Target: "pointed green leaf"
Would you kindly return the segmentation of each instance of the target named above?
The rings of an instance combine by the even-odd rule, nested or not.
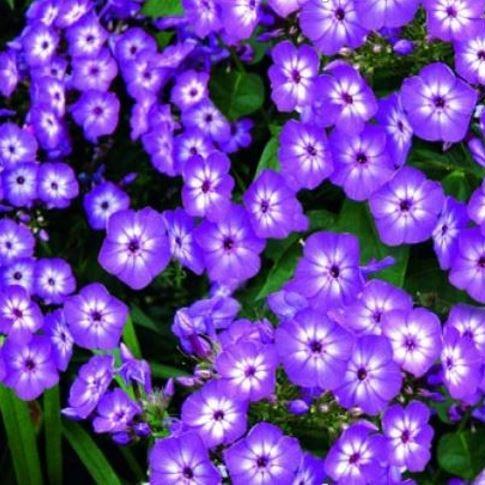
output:
[[[56,484],[62,483],[62,431],[61,420],[60,399],[59,386],[53,388],[45,391],[43,398],[45,447],[47,470],[47,474],[49,479],[49,483]]]

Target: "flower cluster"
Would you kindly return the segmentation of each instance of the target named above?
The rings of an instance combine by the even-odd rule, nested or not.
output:
[[[148,24],[140,1],[35,0],[27,10],[25,29],[0,55],[0,94],[7,108],[14,105],[15,96],[28,95],[27,107],[0,110],[0,168],[0,333],[0,380],[21,398],[30,401],[58,383],[76,348],[84,359],[70,388],[65,417],[91,420],[95,433],[107,433],[120,445],[149,439],[149,477],[152,484],[322,484],[409,483],[410,474],[424,471],[431,459],[435,410],[445,403],[448,421],[484,420],[485,366],[485,310],[475,304],[485,304],[485,121],[485,5],[482,0],[400,0],[181,0],[181,15],[161,17]],[[176,311],[171,329],[186,357],[194,363],[193,373],[168,380],[161,389],[153,382],[149,364],[122,340],[130,309],[107,284],[80,279],[68,260],[49,251],[48,214],[74,207],[79,197],[88,227],[102,235],[96,263],[127,291],[146,289],[171,263],[209,281],[209,294]],[[109,180],[105,167],[106,147],[126,135],[150,160],[152,172],[181,190],[177,207],[140,207],[129,189],[137,174]],[[464,291],[460,302],[436,309],[396,278],[383,277],[398,266],[398,251],[418,244],[432,254],[454,288]],[[384,46],[404,59],[425,42],[448,49],[451,55],[428,60],[383,93],[360,63],[372,48],[376,56]],[[343,195],[344,203],[361,205],[375,234],[375,255],[355,233],[334,223],[319,226],[307,206],[322,195],[322,186]],[[466,169],[473,174],[469,198],[436,179],[413,147],[420,144],[446,158],[455,148],[461,151],[460,177]],[[318,456],[308,451],[290,421],[295,418],[329,428],[328,446]],[[278,278],[244,297],[250,279],[265,274],[268,257],[281,250]],[[243,160],[260,137],[256,118],[264,118],[271,136],[256,170]],[[259,64],[270,92],[267,102],[254,102],[266,84],[250,67]],[[79,170],[73,161],[79,152],[90,158],[89,170]],[[407,39],[416,23],[426,31],[426,39]],[[227,83],[229,106],[224,105],[216,78]],[[182,400],[179,412],[172,408],[175,392]]]

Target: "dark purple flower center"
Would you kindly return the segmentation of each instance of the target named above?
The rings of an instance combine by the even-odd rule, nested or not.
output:
[[[210,113],[205,116],[205,120],[207,123],[211,123],[213,120],[213,115]]]
[[[367,163],[368,159],[366,155],[363,153],[358,153],[356,157],[356,159],[357,163],[362,164],[363,164]]]
[[[182,247],[182,240],[180,236],[176,236],[178,237],[175,237],[175,241],[176,245],[180,247],[181,245]]]
[[[451,6],[450,6],[446,8],[446,13],[449,17],[453,17],[453,18],[457,16],[457,11],[455,7]]]
[[[306,149],[307,153],[311,156],[313,156],[317,155],[317,151],[315,147],[312,145],[307,145]]]
[[[195,97],[198,93],[197,89],[193,88],[189,91],[189,95],[192,97]]]
[[[95,38],[92,34],[89,34],[86,38],[86,42],[89,43],[89,44],[94,42]]]
[[[189,467],[187,466],[183,468],[182,474],[184,478],[188,479],[192,479],[194,476],[193,470]]]
[[[16,181],[18,185],[23,185],[25,182],[25,178],[22,176],[18,176],[20,177],[17,177]]]
[[[322,352],[323,348],[322,344],[320,341],[314,340],[310,342],[309,346],[312,353],[319,354]]]
[[[478,261],[478,266],[481,268],[485,268],[485,256],[481,256]]]
[[[6,241],[5,246],[7,250],[13,249],[12,248],[13,246],[12,242],[8,241]]]
[[[343,93],[342,95],[342,99],[345,104],[353,104],[353,96],[348,93]]]
[[[254,10],[256,7],[256,0],[250,0],[248,5],[250,9]]]
[[[114,417],[114,421],[122,421],[125,417],[125,411],[123,410],[121,410],[116,413],[115,413]]]
[[[269,460],[267,456],[261,456],[257,459],[256,463],[258,468],[264,468],[268,466]]]
[[[218,410],[214,412],[213,417],[213,418],[215,421],[219,421],[223,420],[225,415],[223,411],[222,410]]]
[[[451,357],[447,357],[445,361],[445,367],[449,370],[450,370],[454,367],[454,363],[452,358]]]
[[[377,311],[374,312],[372,316],[373,320],[377,323],[380,323],[382,316],[382,312],[377,310]]]
[[[463,333],[463,337],[468,338],[472,340],[474,339],[474,335],[472,331],[473,330],[468,329]]]
[[[109,203],[107,201],[103,201],[101,204],[101,208],[104,210],[107,210],[109,207]]]
[[[336,279],[338,278],[340,274],[340,270],[338,266],[336,265],[332,265],[329,272],[332,277]]]
[[[90,74],[94,76],[97,76],[98,75],[100,71],[98,67],[99,66],[93,66],[90,70]]]
[[[265,213],[268,211],[269,207],[269,202],[265,200],[264,199],[261,203],[261,210],[264,214]]]
[[[481,50],[479,51],[478,51],[477,55],[478,59],[484,61],[485,59],[485,50]]]
[[[338,9],[335,12],[335,16],[338,21],[343,21],[345,18],[345,13],[344,9],[340,8],[336,8]]]
[[[413,351],[416,347],[416,342],[413,340],[415,339],[407,338],[405,342],[405,346],[409,351]]]
[[[441,229],[441,235],[443,236],[447,233],[448,229],[448,226],[445,224],[444,224]]]
[[[99,106],[97,106],[93,109],[93,113],[97,116],[101,116],[103,113],[103,108]]]
[[[13,274],[13,278],[16,280],[18,280],[22,279],[22,274],[18,271]]]
[[[246,368],[244,373],[245,377],[250,377],[254,376],[256,372],[256,368],[253,366],[251,365],[247,367]]]
[[[408,430],[404,430],[401,436],[401,441],[404,443],[406,443],[410,441],[411,436],[409,431]]]
[[[234,245],[234,241],[232,238],[228,237],[226,237],[223,242],[223,246],[226,251],[230,251],[233,249]]]
[[[58,184],[56,182],[52,182],[51,185],[51,189],[56,191],[57,189],[58,191]]]
[[[357,451],[356,453],[353,453],[349,458],[349,463],[352,464],[357,464],[360,459],[360,455]]]
[[[130,54],[134,56],[137,53],[138,49],[136,45],[132,45],[129,50]]]
[[[402,213],[403,212],[407,212],[410,210],[411,206],[411,202],[409,199],[405,199],[400,202],[399,207]]]
[[[441,96],[436,96],[433,98],[433,102],[436,108],[444,108],[446,104],[445,99]]]
[[[20,309],[16,308],[14,308],[12,312],[15,317],[17,318],[21,318],[23,317],[23,313]]]
[[[102,316],[100,312],[98,311],[93,311],[91,316],[92,320],[96,322],[100,322],[102,320]]]
[[[49,48],[49,42],[47,41],[43,41],[41,45],[41,47],[44,51],[45,50]]]
[[[401,132],[405,131],[404,130],[404,125],[402,121],[400,120],[398,120],[397,125],[398,130]]]
[[[52,277],[48,279],[47,282],[49,286],[55,286],[55,281]]]
[[[202,183],[201,189],[203,193],[208,193],[211,189],[211,182],[208,180],[204,180],[203,185]]]
[[[293,81],[297,84],[301,82],[301,76],[300,72],[296,69],[293,69],[292,74],[291,72],[291,77]]]
[[[194,146],[190,148],[189,151],[191,155],[197,155],[198,153],[198,151],[196,147]]]
[[[12,154],[14,154],[16,151],[16,147],[13,145],[9,145],[8,147],[8,151]]]
[[[140,248],[139,241],[135,239],[134,239],[130,241],[128,245],[128,250],[132,253],[136,253]]]
[[[30,371],[34,370],[36,366],[35,362],[30,358],[27,358],[25,362],[25,368]]]
[[[361,381],[365,380],[367,377],[367,372],[365,368],[359,368],[357,372],[357,378]]]

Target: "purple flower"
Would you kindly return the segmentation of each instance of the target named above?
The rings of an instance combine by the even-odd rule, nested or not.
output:
[[[60,117],[64,116],[66,104],[65,85],[64,81],[59,80],[53,77],[41,77],[34,81],[31,88],[31,101],[34,106],[37,103],[46,105],[51,107],[56,115]]]
[[[132,27],[123,32],[116,40],[114,47],[114,54],[120,64],[124,64],[128,61],[132,61],[136,59],[140,52],[145,51],[149,53],[155,54],[157,50],[156,40],[142,28],[136,27]]]
[[[294,12],[298,10],[300,6],[301,0],[268,0],[268,3],[273,10],[281,17],[285,18]]]
[[[208,96],[208,88],[209,74],[205,72],[198,72],[194,70],[188,70],[177,76],[175,84],[171,92],[171,101],[182,111],[187,109],[196,105]]]
[[[103,285],[98,283],[93,283],[83,288],[78,294],[67,299],[64,304],[64,314],[75,342],[79,346],[90,349],[97,349],[108,350],[117,347],[128,315],[128,309],[126,305],[111,295]]]
[[[248,220],[248,214],[241,206],[233,205],[220,222],[214,223],[204,220],[195,231],[195,239],[204,252],[204,259],[210,280],[220,282],[240,282],[250,278],[257,274],[261,264],[259,255],[264,249],[265,241],[256,236]]]
[[[182,189],[182,201],[185,209],[189,215],[196,216],[206,216],[209,220],[214,221],[220,220],[226,213],[229,209],[231,204],[231,195],[234,184],[233,178],[229,175],[230,167],[230,160],[226,155],[220,152],[214,152],[205,159],[199,156],[195,156],[188,160],[183,168],[182,174],[184,181],[184,185]]]
[[[17,86],[19,80],[19,76],[15,52],[11,50],[6,50],[8,51],[0,52],[0,93],[2,96],[9,97],[15,90]]]
[[[195,224],[194,219],[190,216],[181,208],[170,211],[164,211],[163,216],[169,241],[172,257],[179,261],[181,265],[186,267],[197,274],[202,274],[204,267],[203,254],[200,248],[195,242],[194,236]]]
[[[257,236],[263,238],[276,238],[283,239],[293,232],[299,232],[308,229],[308,220],[304,215],[302,206],[296,197],[295,192],[287,186],[284,179],[280,174],[266,168],[248,188],[243,197],[244,204],[249,216],[254,231]]]
[[[389,460],[392,465],[400,467],[405,467],[412,472],[416,472],[423,471],[431,457],[430,451],[431,441],[434,433],[432,428],[428,423],[430,416],[430,411],[425,405],[418,401],[413,401],[405,407],[398,405],[394,405],[388,408],[384,414],[382,419],[383,431],[384,435],[388,440]]]
[[[384,479],[385,468],[381,467],[381,462],[386,455],[387,448],[385,440],[382,436],[375,433],[375,430],[370,423],[365,422],[353,424],[343,432],[337,441],[333,445],[327,455],[325,461],[325,472],[334,480],[338,483],[353,485],[369,483],[380,483],[380,479]]]
[[[55,163],[45,162],[40,165],[37,175],[37,195],[40,200],[46,204],[48,208],[67,208],[70,204],[72,199],[76,197],[79,193],[79,187],[74,170],[68,164],[59,162]]]
[[[465,204],[457,201],[452,197],[447,197],[440,216],[433,231],[433,237],[434,249],[440,265],[440,268],[444,270],[449,269],[454,255],[456,255],[459,233],[468,226],[467,208]]]
[[[466,399],[475,393],[482,379],[482,357],[477,349],[474,345],[470,345],[470,339],[466,336],[461,336],[458,330],[451,326],[447,326],[444,331],[444,336],[443,349],[441,355],[444,382],[452,398],[457,399]]]
[[[457,42],[454,44],[455,50],[455,64],[457,73],[463,77],[467,81],[472,84],[480,84],[485,85],[485,34],[482,32],[477,35],[467,39],[462,42]]]
[[[207,35],[220,30],[222,26],[218,9],[218,2],[215,0],[182,0],[182,4],[185,12],[185,17],[197,36],[202,37],[206,37]]]
[[[313,48],[307,45],[294,46],[290,41],[283,41],[275,46],[272,51],[273,64],[268,71],[268,75],[271,82],[272,98],[276,105],[279,111],[290,112],[298,108],[311,103],[313,96],[313,83],[318,73],[319,63],[319,59]]]
[[[0,125],[0,165],[4,167],[12,167],[19,163],[35,161],[38,146],[35,138],[31,132],[25,129],[21,129],[15,124],[9,122]]]
[[[378,30],[383,27],[390,28],[394,28],[403,26],[407,24],[413,19],[420,4],[420,0],[361,0],[356,3],[359,21],[362,26],[370,30]]]
[[[310,453],[303,454],[298,468],[293,481],[293,485],[310,485],[323,484],[326,477],[324,469],[324,463],[322,459],[314,456]]]
[[[267,296],[267,303],[272,312],[281,319],[293,318],[297,312],[308,307],[308,302],[304,297],[297,293],[284,290],[280,290]]]
[[[241,40],[248,39],[251,35],[258,22],[261,0],[219,0],[219,4],[221,8],[221,19],[225,33],[228,38],[230,43],[235,43]]]
[[[77,22],[94,7],[92,0],[62,0],[59,6],[59,10],[55,21],[55,25],[60,28],[65,28],[71,26]]]
[[[352,351],[353,339],[351,335],[337,324],[333,322],[324,315],[310,309],[305,309],[296,314],[292,319],[285,320],[276,330],[275,334],[276,348],[290,381],[297,385],[305,387],[319,387],[326,390],[332,390],[340,385],[346,369],[347,362]]]
[[[430,36],[446,41],[459,41],[469,38],[478,33],[483,27],[481,18],[484,12],[484,6],[482,0],[462,0],[458,3],[454,0],[424,0],[423,4],[427,14],[427,30]]]
[[[108,90],[113,80],[116,76],[118,71],[116,63],[108,49],[103,48],[96,57],[88,57],[74,58],[72,62],[72,68],[73,70],[71,83],[74,88],[83,91],[89,90],[106,91]]]
[[[314,104],[313,109],[320,123],[326,126],[334,125],[340,130],[349,134],[356,134],[362,131],[367,121],[375,115],[378,110],[377,101],[371,89],[365,80],[355,68],[343,62],[337,62],[326,67],[326,72],[315,81],[315,92],[319,93]]]
[[[46,258],[40,259],[36,262],[34,277],[34,287],[36,295],[43,299],[45,303],[49,304],[53,303],[58,304],[63,302],[66,296],[74,292],[76,287],[76,281],[73,275],[71,267],[66,261],[60,258]]]
[[[162,215],[147,206],[139,211],[129,210],[118,211],[109,218],[107,225],[107,234],[100,251],[98,261],[106,271],[116,276],[122,281],[133,289],[138,290],[147,286],[168,264],[170,257],[169,243],[165,231]]]
[[[245,437],[224,451],[224,459],[233,485],[244,485],[250,483],[259,483],[263,484],[276,483],[284,484],[292,482],[295,473],[300,463],[301,451],[296,438],[285,436],[281,430],[273,424],[262,422],[255,425]]]
[[[483,167],[485,167],[485,146],[480,139],[475,137],[469,140],[467,144],[471,155],[473,160],[478,164]]]
[[[16,285],[20,286],[26,289],[28,293],[32,293],[34,285],[34,278],[35,260],[31,258],[16,258],[10,263],[0,267],[0,287],[5,288],[9,286]]]
[[[237,151],[241,148],[246,148],[251,145],[252,139],[251,131],[254,127],[254,123],[251,119],[243,118],[238,120],[231,124],[231,130],[230,137],[225,141],[220,143],[220,148],[226,153],[233,153]]]
[[[189,396],[182,405],[181,417],[184,424],[188,429],[196,431],[209,449],[221,444],[228,445],[243,435],[247,426],[247,400],[229,396],[223,381],[213,381],[206,384],[199,390]]]
[[[441,325],[439,318],[433,313],[423,308],[415,308],[414,310],[408,311],[397,310],[387,313],[383,319],[383,333],[388,339],[392,346],[394,359],[402,368],[416,377],[421,377],[428,371],[438,358],[441,351],[442,344]]]
[[[382,319],[390,312],[394,310],[400,310],[406,312],[412,309],[412,299],[405,291],[390,284],[384,281],[375,279],[369,281],[364,287],[362,292],[356,300],[346,307],[342,309],[342,322],[346,328],[352,330],[356,335],[382,334]]]
[[[80,20],[66,30],[65,34],[68,42],[68,51],[72,58],[83,57],[95,57],[100,51],[108,37],[108,32],[102,27],[96,14],[90,13],[81,18]]]
[[[29,117],[40,145],[44,150],[60,150],[63,145],[66,147],[61,150],[62,154],[67,154],[70,152],[69,147],[69,138],[66,126],[62,119],[57,115],[55,111],[51,106],[43,104],[36,104],[29,113]]]
[[[201,157],[206,159],[211,152],[215,151],[215,147],[210,138],[203,133],[198,129],[191,129],[185,131],[174,139],[175,168],[177,172],[181,172],[184,166],[189,159],[197,155],[201,156]]]
[[[401,39],[399,40],[393,44],[393,52],[400,56],[407,56],[411,54],[415,49],[415,42],[411,41],[407,39]]]
[[[409,167],[402,167],[388,183],[371,196],[369,203],[381,240],[387,245],[396,246],[404,243],[413,244],[427,240],[432,234],[443,206],[445,199],[442,187],[439,183],[427,179],[423,173],[416,169]]]
[[[393,354],[391,345],[385,337],[372,335],[362,337],[356,342],[341,386],[334,391],[339,403],[347,409],[358,405],[366,414],[375,415],[385,408],[388,402],[397,395],[401,388],[402,378],[398,365],[393,362]]]
[[[117,388],[112,391],[106,392],[99,402],[96,409],[97,414],[93,421],[93,428],[96,433],[115,433],[127,430],[135,416],[141,413],[141,407],[135,402],[121,389]]]
[[[37,21],[48,26],[52,26],[59,12],[60,3],[55,0],[37,0],[30,3],[28,8],[26,12],[26,18],[28,19],[29,23],[33,21]]]
[[[363,44],[368,31],[360,24],[355,4],[353,0],[331,0],[323,2],[320,0],[308,0],[303,6],[300,15],[300,24],[303,34],[310,39],[319,50],[325,55],[330,55],[337,54],[342,47],[356,48]]]
[[[120,352],[122,365],[118,370],[119,375],[120,375],[128,386],[133,382],[141,385],[146,393],[151,393],[152,391],[151,372],[149,364],[145,360],[135,359],[126,345],[122,343],[120,345]]]
[[[284,125],[280,135],[280,145],[278,153],[278,158],[281,165],[281,173],[286,180],[289,186],[295,190],[302,188],[314,189],[326,178],[333,172],[333,165],[324,130],[314,125],[299,122],[294,120],[290,120]]]
[[[339,131],[333,133],[329,141],[331,147],[335,169],[330,178],[333,183],[343,188],[346,195],[351,199],[359,201],[366,200],[392,177],[394,170],[393,164],[387,148],[387,137],[384,129],[373,125],[367,125],[360,134],[350,136]]]
[[[59,36],[54,30],[40,23],[36,23],[27,27],[25,32],[22,37],[23,52],[28,65],[31,66],[45,65],[51,60],[55,53],[59,42]]]
[[[89,225],[94,229],[98,230],[105,229],[108,219],[116,212],[128,209],[130,202],[128,195],[120,188],[112,182],[105,181],[95,187],[85,195],[83,202],[84,207],[88,220]]]
[[[70,408],[65,408],[62,412],[67,416],[75,418],[83,419],[87,418],[96,407],[99,401],[106,391],[113,378],[114,372],[114,357],[107,355],[95,355],[79,369],[78,375],[70,389],[69,400]]]
[[[467,211],[468,216],[478,225],[482,225],[485,221],[485,182],[482,182],[479,188],[476,189],[471,196],[468,202]]]
[[[34,237],[31,232],[26,226],[19,224],[12,220],[7,218],[0,219],[0,265],[4,265],[14,261],[16,258],[28,258],[32,256],[34,251],[35,241]]]
[[[27,292],[23,287],[14,285],[6,288],[0,291],[0,331],[8,335],[8,340],[17,342],[21,344],[25,343],[31,340],[34,332],[41,328],[44,322],[42,314],[37,304],[32,300]]]
[[[225,347],[222,353],[218,355],[215,366],[218,373],[226,384],[228,391],[239,399],[253,401],[257,401],[269,396],[274,392],[276,381],[276,369],[278,361],[274,347],[271,345],[261,345],[250,341],[246,341],[230,346]]]
[[[5,199],[15,207],[30,207],[37,196],[37,176],[39,164],[30,162],[19,163],[12,167],[4,170],[1,174],[2,185]]]
[[[395,93],[379,101],[379,110],[376,115],[378,122],[386,129],[388,145],[387,145],[389,153],[394,164],[395,168],[401,167],[406,161],[411,145],[413,132],[402,106],[401,99],[399,94]]]
[[[311,305],[317,309],[327,309],[350,302],[362,288],[362,277],[359,267],[360,252],[358,239],[350,234],[339,234],[328,232],[319,232],[311,235],[306,241],[304,247],[304,253],[297,266],[293,280],[289,284],[287,289],[299,293],[308,299]]]
[[[450,282],[456,287],[465,291],[473,298],[481,303],[485,303],[485,236],[481,233],[479,228],[462,230],[458,237],[457,250],[452,259],[449,277]]]
[[[73,351],[73,339],[66,322],[63,310],[59,309],[46,315],[43,329],[51,344],[51,356],[57,368],[61,371],[65,371],[71,359]]]
[[[162,173],[173,177],[177,172],[175,168],[175,164],[173,154],[173,135],[172,128],[168,122],[163,122],[154,126],[141,136],[144,150],[150,155],[150,160],[155,169]]]
[[[106,135],[111,135],[117,127],[120,104],[118,99],[115,93],[89,90],[82,93],[81,97],[72,107],[72,115],[76,123],[83,128],[85,137],[93,143],[97,141],[98,137]]]
[[[52,387],[57,384],[59,377],[51,355],[51,345],[46,337],[38,336],[34,336],[30,342],[21,344],[12,342],[9,338],[1,350],[5,361],[6,371],[6,376],[3,382],[7,386],[12,388],[18,397],[24,400],[33,400],[40,396],[44,390]]]
[[[271,324],[268,320],[264,320],[253,322],[245,319],[241,319],[232,322],[224,332],[218,334],[218,338],[220,346],[224,350],[229,347],[251,341],[258,345],[263,344],[272,344],[274,340],[274,330]]]
[[[474,89],[457,77],[447,65],[438,62],[430,64],[422,69],[418,75],[405,79],[401,89],[401,97],[403,106],[407,114],[408,120],[416,135],[426,140],[433,141],[441,140],[449,142],[458,142],[465,137],[477,99],[477,94]]]
[[[150,480],[153,485],[218,485],[222,483],[220,475],[217,469],[210,460],[207,449],[198,434],[193,432],[189,432],[175,437],[171,437],[160,440],[156,440],[149,456]]]
[[[485,309],[463,304],[457,304],[451,308],[446,325],[457,329],[461,337],[467,337],[475,346],[484,357],[485,355]]]

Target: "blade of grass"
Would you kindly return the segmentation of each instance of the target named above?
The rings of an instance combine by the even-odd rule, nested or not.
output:
[[[123,456],[128,466],[132,472],[136,479],[137,483],[141,483],[146,481],[145,473],[135,457],[129,448],[125,447],[119,447],[118,449]]]
[[[188,375],[187,371],[170,366],[154,362],[151,362],[150,365],[152,371],[152,375],[158,378],[167,378],[178,377]]]
[[[62,467],[62,434],[59,387],[57,386],[46,391],[43,396],[45,445],[46,449],[46,454],[47,474],[49,479],[49,483],[56,484],[61,484],[63,472]]]
[[[17,483],[24,485],[41,485],[43,482],[39,456],[36,439],[35,427],[30,415],[28,404],[15,396],[11,390],[0,386],[0,407],[15,472]]]
[[[99,485],[103,485],[107,484],[114,485],[121,485],[121,482],[104,455],[92,438],[80,425],[72,421],[63,420],[63,432],[65,437],[78,456],[79,458],[90,474],[94,482]]]
[[[125,324],[123,332],[123,338],[124,342],[132,353],[135,358],[140,359],[142,356],[140,345],[138,340],[132,318],[129,316]]]

